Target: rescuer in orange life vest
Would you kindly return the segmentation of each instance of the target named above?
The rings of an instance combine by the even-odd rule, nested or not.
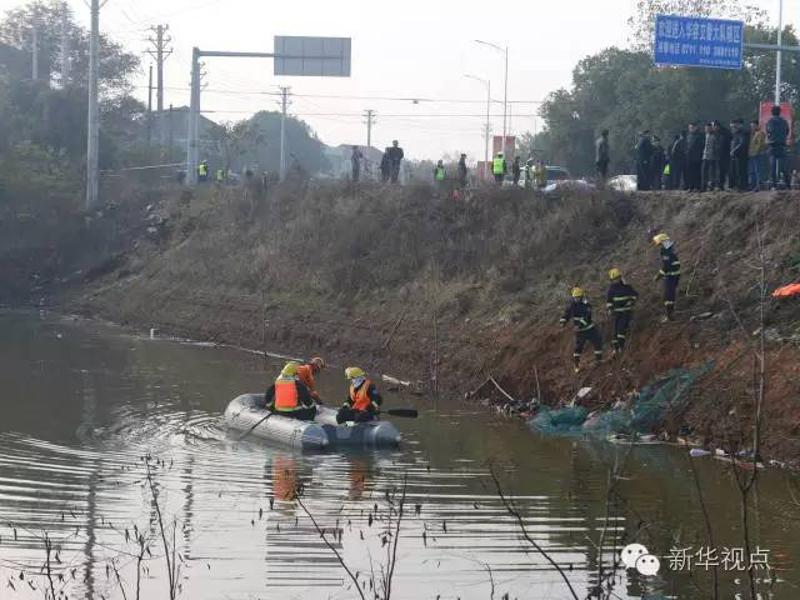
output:
[[[299,363],[290,360],[283,368],[279,376],[265,393],[266,408],[274,413],[285,417],[308,421],[313,420],[316,414],[316,407],[307,386],[297,378]]]
[[[345,376],[350,382],[349,394],[344,404],[337,413],[337,423],[343,423],[348,421],[359,422],[371,421],[377,418],[382,404],[382,398],[374,384],[367,378],[366,373],[359,367],[348,367],[345,371]]]
[[[297,377],[308,389],[313,400],[318,404],[322,404],[320,396],[316,389],[315,376],[325,367],[325,363],[323,359],[319,357],[314,357],[307,362],[297,367]]]

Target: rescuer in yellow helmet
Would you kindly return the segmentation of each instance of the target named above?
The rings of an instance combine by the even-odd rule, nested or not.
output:
[[[580,369],[580,358],[587,341],[591,343],[593,347],[596,365],[602,361],[602,349],[603,345],[601,336],[592,320],[592,309],[584,290],[576,285],[571,291],[571,300],[559,322],[563,328],[570,319],[575,327],[575,345],[573,356],[574,371],[578,373]]]
[[[316,413],[316,407],[308,389],[297,377],[299,362],[291,361],[285,364],[276,380],[265,392],[265,404],[267,409],[280,416],[307,421],[314,420]]]
[[[366,373],[360,367],[347,367],[345,371],[345,377],[350,383],[348,395],[344,404],[337,413],[337,423],[351,422],[364,422],[377,419],[382,402],[382,398],[373,382],[368,378]]]
[[[617,268],[613,268],[608,271],[608,276],[611,283],[607,293],[607,310],[613,318],[614,326],[614,332],[612,342],[614,356],[623,351],[632,320],[634,307],[638,299],[639,294],[634,288],[624,281],[621,270]]]
[[[655,282],[663,278],[663,292],[664,298],[665,316],[662,322],[674,320],[674,315],[677,293],[681,272],[681,263],[676,253],[674,242],[670,238],[666,233],[659,233],[652,238],[653,244],[659,247],[661,262],[661,268],[654,278]]]

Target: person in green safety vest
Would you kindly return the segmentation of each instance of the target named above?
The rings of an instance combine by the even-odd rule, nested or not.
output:
[[[502,185],[507,170],[507,166],[506,161],[502,152],[498,152],[493,160],[492,165],[492,170],[495,180],[498,185]]]
[[[197,167],[198,180],[201,182],[207,181],[208,177],[209,170],[207,161],[203,160]]]
[[[220,168],[216,170],[215,175],[215,180],[217,184],[221,185],[224,183],[225,179],[225,170],[221,168]]]
[[[439,160],[436,165],[434,169],[434,179],[437,184],[440,185],[445,181],[446,174],[445,167],[443,163],[443,160]]]

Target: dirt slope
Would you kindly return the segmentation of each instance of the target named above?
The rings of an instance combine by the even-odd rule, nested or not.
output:
[[[203,190],[193,197],[175,195],[157,206],[161,225],[157,239],[142,238],[115,269],[72,296],[73,308],[128,324],[200,338],[303,355],[320,352],[337,365],[353,364],[422,381],[428,398],[436,394],[461,397],[492,375],[522,403],[515,410],[526,410],[528,401],[539,393],[546,404],[569,400],[581,386],[593,386],[589,405],[607,405],[674,367],[714,363],[714,370],[693,390],[690,408],[664,425],[673,433],[682,429],[718,442],[748,435],[753,362],[751,348],[758,325],[759,238],[763,243],[768,289],[800,278],[800,195],[794,193],[731,195],[568,193],[556,197],[532,196],[521,190],[483,190],[458,201],[425,187],[352,189],[336,184],[319,187],[302,184],[277,188],[266,198],[239,190]],[[624,359],[573,375],[569,363],[573,335],[556,325],[571,285],[579,283],[587,288],[604,331],[605,272],[618,265],[642,295],[634,326],[631,346]],[[800,459],[800,301],[767,301],[765,323],[769,344],[765,447],[771,456]],[[659,257],[648,241],[655,230],[666,230],[676,241],[683,268],[677,323],[662,325],[660,287],[652,281]],[[491,396],[485,385],[472,399]],[[705,320],[691,320],[702,313],[713,313]]]

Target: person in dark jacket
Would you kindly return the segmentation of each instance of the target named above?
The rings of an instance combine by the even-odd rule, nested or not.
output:
[[[731,131],[724,127],[718,120],[713,121],[714,131],[717,137],[718,153],[718,188],[722,190],[732,186],[729,180],[732,137]]]
[[[718,138],[712,123],[707,123],[705,127],[705,138],[702,156],[702,180],[701,187],[702,191],[713,191],[719,182],[718,172],[719,166],[719,147]]]
[[[612,341],[613,355],[621,353],[625,345],[632,319],[634,307],[638,299],[639,293],[623,279],[620,269],[612,268],[608,273],[611,283],[607,293],[607,310],[614,320],[614,335]]]
[[[608,168],[610,161],[610,150],[608,138],[609,134],[608,129],[604,129],[601,133],[600,137],[595,141],[595,163],[600,184],[605,183],[608,173]]]
[[[352,179],[353,183],[358,183],[360,178],[361,166],[364,157],[359,148],[355,144],[352,148],[351,159],[351,169]]]
[[[702,187],[702,164],[704,144],[704,134],[700,130],[696,122],[689,123],[688,132],[686,139],[686,157],[684,178],[686,183],[686,189],[692,191],[701,191]]]
[[[686,138],[684,133],[680,131],[674,138],[669,151],[669,164],[670,168],[669,183],[669,189],[682,189],[683,185],[684,169],[686,161]]]
[[[790,185],[790,175],[786,163],[786,145],[789,134],[789,127],[787,121],[780,116],[781,110],[780,105],[774,105],[771,110],[772,116],[767,123],[766,127],[766,131],[768,150],[770,161],[770,171],[771,189],[777,189],[778,185],[778,181],[782,174],[785,189],[789,189]]]
[[[749,143],[749,132],[745,127],[743,119],[734,119],[731,123],[732,138],[730,155],[731,165],[731,170],[729,179],[731,187],[734,187],[740,191],[748,191],[748,165]]]
[[[457,167],[457,173],[459,186],[462,188],[466,188],[468,175],[468,169],[466,163],[467,154],[462,153],[458,162]]]
[[[404,157],[403,149],[399,145],[398,140],[393,140],[392,145],[386,152],[389,156],[390,174],[391,183],[398,183],[401,166],[401,163]]]
[[[650,190],[652,185],[652,163],[653,147],[650,138],[650,131],[644,131],[640,133],[638,142],[636,146],[637,180],[637,190],[642,191]]]
[[[516,156],[512,164],[512,172],[513,184],[516,188],[518,186],[521,176],[521,167],[520,156]]]
[[[651,182],[652,180],[652,190],[661,190],[663,185],[663,173],[666,162],[665,150],[658,136],[653,136],[652,157],[651,161],[652,173]]]
[[[596,365],[602,361],[603,347],[602,337],[592,319],[592,306],[586,298],[584,290],[579,287],[574,287],[571,292],[572,298],[559,322],[563,328],[571,320],[575,327],[575,346],[573,354],[573,362],[574,370],[577,374],[580,369],[580,357],[587,342],[592,343]]]
[[[391,147],[386,147],[385,151],[382,157],[380,165],[381,179],[382,183],[386,183],[389,182],[391,175],[390,148]]]

